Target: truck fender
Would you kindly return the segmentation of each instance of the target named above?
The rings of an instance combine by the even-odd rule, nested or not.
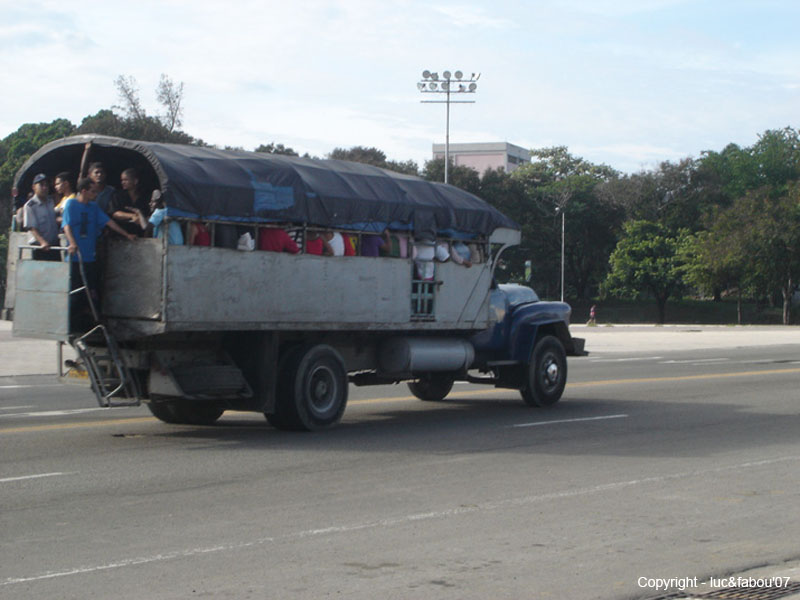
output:
[[[572,339],[569,333],[567,324],[562,321],[547,321],[543,322],[535,320],[535,315],[523,315],[521,319],[512,323],[509,339],[509,354],[511,359],[522,364],[528,364],[537,341],[543,337],[549,335],[556,337],[562,342],[568,354],[573,351]]]

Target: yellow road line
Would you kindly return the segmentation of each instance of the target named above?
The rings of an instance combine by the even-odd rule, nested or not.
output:
[[[657,377],[599,380],[587,382],[568,383],[567,388],[572,388],[630,384],[635,383],[649,383],[691,381],[712,379],[800,373],[800,368],[763,370],[667,377]],[[133,417],[129,418],[98,421],[26,426],[0,429],[0,434],[49,431],[146,423],[154,421],[155,417]],[[356,400],[349,402],[350,405],[371,405],[392,402],[415,401],[415,396],[405,396],[387,397]],[[475,396],[490,394],[507,393],[516,394],[518,390],[482,387],[482,389],[454,392],[452,397]]]
[[[793,374],[800,373],[800,368],[791,368],[787,369],[781,369],[748,371],[695,375],[667,377],[631,378],[627,379],[603,380],[568,384],[567,388],[576,387],[584,387],[633,383],[652,383],[663,382],[686,381],[753,376],[760,375],[789,374]]]
[[[0,434],[27,432],[36,432],[58,430],[77,429],[91,427],[120,425],[121,424],[130,424],[150,422],[156,419],[153,417],[133,417],[135,418],[118,419],[90,422],[79,422],[58,424],[40,425],[26,426],[0,429]]]

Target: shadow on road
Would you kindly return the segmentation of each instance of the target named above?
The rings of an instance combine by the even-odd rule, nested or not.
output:
[[[761,411],[749,405],[687,400],[681,401],[572,397],[549,409],[531,409],[515,399],[460,398],[456,392],[452,398],[439,403],[407,402],[400,408],[356,406],[337,427],[327,431],[311,433],[277,431],[251,414],[228,412],[216,425],[205,427],[159,425],[166,429],[146,436],[203,442],[198,448],[206,449],[215,445],[227,450],[282,450],[332,453],[345,452],[391,453],[396,452],[446,453],[493,452],[581,456],[682,457],[704,457],[749,447],[758,448],[796,443],[800,415]]]

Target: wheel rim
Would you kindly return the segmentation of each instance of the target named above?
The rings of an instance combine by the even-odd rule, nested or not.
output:
[[[545,390],[548,391],[555,389],[559,384],[561,373],[560,365],[555,355],[551,353],[549,353],[543,357],[540,373],[540,381]]]
[[[308,380],[307,396],[309,400],[310,408],[314,414],[324,416],[336,407],[338,403],[338,386],[336,377],[332,370],[326,366],[321,365],[313,369]]]

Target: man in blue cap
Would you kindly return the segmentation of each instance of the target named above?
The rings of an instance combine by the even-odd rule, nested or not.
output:
[[[45,174],[39,173],[33,178],[33,190],[34,194],[26,203],[23,208],[23,227],[30,231],[32,236],[28,243],[41,248],[33,251],[33,260],[48,260],[57,261],[61,259],[58,250],[51,250],[51,246],[58,246],[59,227],[56,218],[54,199],[48,195],[49,189],[49,183]]]

